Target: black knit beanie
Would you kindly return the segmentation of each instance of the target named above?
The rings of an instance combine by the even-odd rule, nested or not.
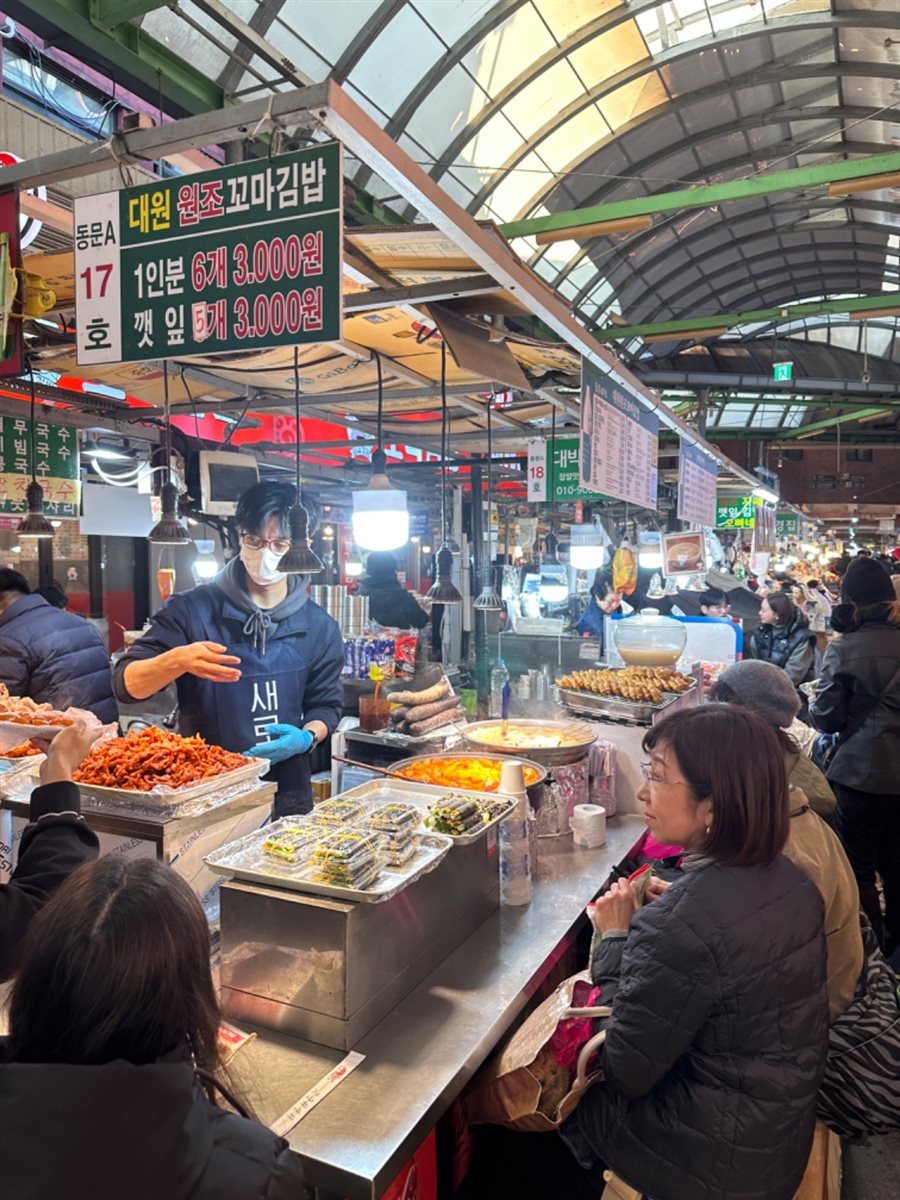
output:
[[[890,577],[880,563],[871,558],[860,558],[851,562],[843,578],[841,588],[841,598],[843,602],[863,607],[887,601],[894,601],[896,597]]]

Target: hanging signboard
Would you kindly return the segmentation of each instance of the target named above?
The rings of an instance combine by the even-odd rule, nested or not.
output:
[[[797,540],[800,535],[800,519],[798,514],[790,512],[776,512],[776,537]]]
[[[79,449],[76,428],[37,421],[35,425],[36,436],[34,466],[35,476],[44,490],[44,511],[47,516],[79,517],[80,494]],[[27,511],[26,490],[31,478],[32,439],[30,421],[24,417],[0,417],[0,514],[23,514]]]
[[[596,491],[652,509],[656,508],[658,477],[658,417],[642,408],[638,401],[619,388],[588,361],[582,358],[581,383],[581,459],[580,484],[583,488]]]
[[[539,439],[529,442],[528,477],[528,500],[539,502],[544,501],[563,502],[581,500],[598,500],[606,498],[601,493],[582,488],[580,482],[580,438],[558,438],[550,441]],[[532,474],[532,465],[537,469]]]
[[[75,199],[77,362],[84,365],[254,349],[336,340],[341,337],[343,192],[342,149],[340,143],[327,143],[292,153],[156,182],[149,185]]]
[[[702,532],[683,532],[662,535],[663,563],[663,575],[674,576],[681,574],[692,574],[705,572],[707,566],[705,536]]]
[[[759,497],[745,496],[737,497],[733,496],[725,497],[719,496],[717,500],[716,529],[753,529],[755,522],[755,514],[762,501]]]
[[[758,554],[770,554],[775,552],[776,526],[775,509],[760,504],[756,509],[753,539],[753,553]]]
[[[715,525],[717,517],[717,499],[716,495],[717,465],[713,458],[697,447],[682,441],[680,447],[677,515],[679,519],[709,528]]]

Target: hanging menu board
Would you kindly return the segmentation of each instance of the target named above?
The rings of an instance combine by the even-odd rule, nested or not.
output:
[[[542,502],[549,500],[555,502],[604,499],[603,494],[584,489],[580,485],[580,438],[558,438],[554,440],[535,439],[528,442],[528,500]],[[551,447],[553,451],[551,462]]]
[[[656,508],[658,477],[658,417],[642,408],[638,402],[582,357],[581,388],[581,455],[580,486],[588,490],[596,491],[652,509]]]
[[[716,494],[717,466],[715,460],[701,449],[682,441],[680,447],[677,515],[679,519],[709,528],[715,527],[717,516],[717,498]]]
[[[340,338],[342,317],[342,229],[343,175],[340,143],[327,143],[286,154],[75,200],[76,347],[79,366],[330,341]]]
[[[47,516],[78,517],[80,504],[80,467],[77,428],[37,421],[34,427],[34,475],[44,490],[44,511]],[[0,514],[24,514],[27,510],[26,492],[31,479],[32,447],[31,421],[26,417],[0,417]]]

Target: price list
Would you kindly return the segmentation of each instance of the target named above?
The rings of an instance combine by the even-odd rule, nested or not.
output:
[[[639,402],[617,387],[587,361],[582,359],[581,417],[582,421],[580,482],[582,487],[649,508],[656,508],[658,476],[658,420],[655,415],[644,410]]]
[[[713,458],[697,447],[681,442],[679,458],[679,479],[677,515],[679,519],[709,528],[715,527],[717,516],[717,464]]]
[[[339,339],[342,316],[342,169],[340,144],[328,143],[287,155],[75,201],[77,359],[81,365],[241,350]]]

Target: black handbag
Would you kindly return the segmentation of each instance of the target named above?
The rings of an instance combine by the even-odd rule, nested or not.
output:
[[[890,692],[900,678],[900,667],[898,667],[883,690],[879,694],[864,710],[851,720],[847,727],[838,734],[821,733],[815,741],[810,755],[812,762],[822,770],[826,775],[840,747],[855,733],[861,728],[867,718]]]

